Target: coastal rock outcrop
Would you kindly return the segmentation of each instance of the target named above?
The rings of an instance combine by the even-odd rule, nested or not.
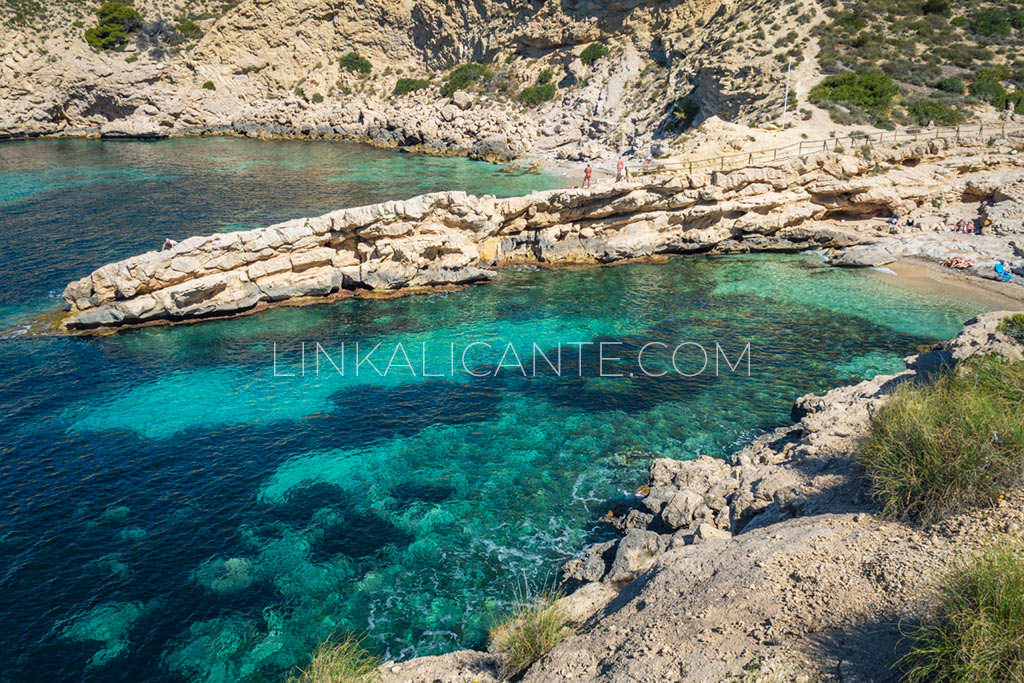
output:
[[[319,217],[298,219],[261,229],[188,238],[169,250],[150,252],[104,266],[66,287],[62,295],[70,308],[62,327],[70,330],[201,319],[235,314],[278,302],[303,302],[370,291],[410,292],[493,279],[500,266],[518,263],[606,263],[672,253],[831,250],[837,262],[874,265],[900,252],[899,241],[926,232],[920,225],[895,235],[889,225],[862,219],[917,210],[933,200],[961,201],[967,194],[975,201],[1024,176],[1024,161],[1012,148],[948,140],[933,140],[876,150],[871,163],[858,156],[828,154],[727,171],[657,176],[585,190],[555,190],[507,199],[445,192],[337,211]],[[1024,260],[1003,246],[1012,268],[1024,266]]]
[[[729,462],[701,455],[692,460],[656,459],[651,462],[648,484],[634,509],[617,518],[611,512],[601,520],[624,533],[622,538],[593,545],[563,566],[563,579],[575,585],[599,581],[621,586],[635,579],[667,551],[711,539],[725,538],[795,517],[851,511],[862,508],[865,494],[848,458],[869,427],[870,417],[900,383],[928,378],[936,368],[950,367],[975,354],[992,353],[1018,360],[1024,357],[1024,347],[995,329],[1010,312],[986,313],[967,322],[959,336],[935,349],[906,359],[908,370],[892,375],[884,375],[850,386],[836,388],[823,395],[804,395],[795,401],[792,412],[795,423],[766,434],[731,456]]]

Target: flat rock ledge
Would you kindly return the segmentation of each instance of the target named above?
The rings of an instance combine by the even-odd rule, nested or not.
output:
[[[622,536],[592,546],[564,566],[565,583],[576,590],[560,600],[569,618],[584,626],[525,672],[523,681],[683,681],[766,680],[898,681],[892,667],[901,635],[898,621],[917,617],[930,581],[959,554],[995,533],[1019,533],[1024,524],[1024,491],[1010,492],[997,508],[964,514],[928,529],[877,518],[868,488],[854,462],[859,440],[867,433],[871,416],[904,382],[927,382],[938,369],[952,366],[976,354],[996,353],[1011,359],[1024,359],[1024,347],[995,329],[1012,310],[969,319],[958,337],[905,360],[908,369],[795,401],[792,424],[760,437],[725,461],[702,456],[687,460],[656,458],[631,510],[605,518]],[[498,659],[494,653],[462,651],[446,655],[385,664],[381,670],[386,683],[497,681]]]
[[[1010,145],[966,138],[960,141],[939,139],[874,150],[870,157],[829,154],[728,171],[652,177],[590,190],[553,190],[509,199],[444,192],[344,210],[253,230],[187,238],[168,251],[152,251],[104,266],[67,286],[62,295],[69,308],[59,327],[68,331],[225,317],[281,302],[305,302],[367,292],[413,292],[485,281],[495,277],[499,267],[521,263],[610,263],[665,254],[825,250],[832,262],[843,265],[879,265],[911,253],[940,258],[944,247],[920,238],[936,236],[933,228],[892,229],[882,221],[857,221],[895,212],[901,215],[933,211],[935,205],[980,202],[983,215],[993,215],[989,260],[1000,259],[1024,275],[1024,254],[1010,240],[1024,231],[1024,157]]]

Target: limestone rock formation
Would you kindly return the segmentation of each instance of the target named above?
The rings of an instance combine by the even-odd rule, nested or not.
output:
[[[728,171],[650,177],[639,183],[622,182],[591,190],[555,190],[507,199],[443,192],[289,221],[267,228],[186,239],[168,251],[153,251],[104,266],[66,287],[63,297],[71,309],[62,324],[71,330],[230,315],[273,303],[357,294],[366,290],[415,292],[427,288],[474,283],[493,278],[501,265],[520,263],[605,263],[669,253],[832,250],[836,262],[874,265],[902,251],[926,254],[929,242],[920,240],[923,228],[893,236],[887,224],[844,226],[846,220],[913,211],[936,199],[980,198],[1024,177],[1024,161],[1008,147],[960,146],[949,140],[936,140],[876,151],[871,163],[858,156],[823,155]],[[1000,250],[1013,267],[1024,267],[1022,256],[1009,253],[1005,238],[993,236],[992,250]],[[673,519],[680,513],[676,505],[666,514]]]
[[[718,113],[738,122],[774,118],[781,103],[778,62],[757,56],[758,44],[733,39],[738,21],[717,2],[669,0],[648,3],[575,1],[556,3],[486,0],[471,3],[434,0],[412,3],[393,0],[248,0],[226,4],[198,0],[191,11],[214,17],[197,21],[204,31],[198,41],[156,52],[129,44],[125,52],[91,50],[82,39],[82,29],[96,21],[89,5],[71,5],[45,22],[5,23],[0,15],[0,136],[62,135],[149,136],[214,133],[355,138],[431,151],[517,156],[528,152],[577,159],[630,150],[645,158],[656,138],[682,124],[671,116],[672,103],[686,96],[703,107],[699,118]],[[500,78],[470,104],[465,92],[453,103],[439,91],[447,66],[471,62],[490,64]],[[517,95],[548,68],[559,88],[554,100],[536,108],[521,105]],[[761,28],[766,45],[786,34],[788,47],[808,41],[811,25],[783,23]],[[182,10],[162,0],[137,0],[147,21],[175,16]],[[341,66],[339,57],[355,50],[374,66],[370,74],[354,73]],[[392,95],[398,78],[433,79],[428,89],[407,95]],[[609,46],[609,55],[584,65],[579,55],[594,40]],[[497,151],[473,151],[476,142],[500,137]]]

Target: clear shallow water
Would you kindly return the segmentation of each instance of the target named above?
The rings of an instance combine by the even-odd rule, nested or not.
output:
[[[785,420],[795,396],[902,367],[898,359],[923,343],[950,336],[984,304],[902,291],[869,272],[827,269],[810,256],[758,256],[676,261],[569,272],[509,271],[493,284],[440,295],[280,309],[230,321],[134,331],[103,338],[0,338],[0,599],[2,680],[276,680],[334,630],[366,631],[379,652],[400,658],[482,644],[490,621],[524,580],[535,586],[556,576],[562,562],[605,533],[594,520],[643,482],[650,456],[723,455]],[[67,281],[108,260],[151,247],[165,236],[275,220],[453,185],[519,193],[555,179],[495,177],[492,168],[458,160],[435,160],[319,143],[192,140],[155,143],[35,142],[0,146],[3,271],[0,292],[9,317],[36,311]],[[623,342],[607,354],[629,359],[651,341],[719,343],[733,356],[750,341],[752,373],[653,378],[640,376],[632,359],[605,365],[625,377],[599,378],[596,354],[585,354],[584,377],[527,377],[505,368],[495,377],[423,378],[418,354],[426,346],[432,373],[445,365],[448,343],[490,342],[496,351],[475,351],[470,368],[493,371],[507,341],[529,354],[532,342],[549,352],[570,342]],[[274,376],[274,343],[280,372],[296,372],[301,342],[323,344],[337,362],[341,346],[381,344],[380,367],[400,341],[418,372]],[[413,189],[394,179],[400,175],[439,183]],[[346,162],[372,155],[349,174]]]

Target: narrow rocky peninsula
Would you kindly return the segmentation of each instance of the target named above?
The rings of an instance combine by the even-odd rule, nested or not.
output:
[[[70,309],[59,325],[67,331],[192,320],[238,314],[281,302],[300,303],[372,292],[402,293],[486,281],[502,266],[520,263],[559,264],[601,264],[666,254],[822,250],[838,265],[878,265],[916,255],[939,261],[951,255],[968,255],[978,275],[990,276],[997,261],[1024,275],[1024,248],[1014,240],[1024,229],[1024,161],[1018,138],[965,139],[928,140],[838,153],[831,151],[765,165],[703,173],[649,176],[590,189],[555,190],[507,199],[447,192],[338,211],[314,218],[297,219],[261,229],[188,238],[167,251],[153,251],[102,267],[66,287],[62,295]],[[952,235],[947,229],[958,217],[988,219],[985,235]],[[917,219],[914,225],[890,225],[883,219],[893,213]]]

